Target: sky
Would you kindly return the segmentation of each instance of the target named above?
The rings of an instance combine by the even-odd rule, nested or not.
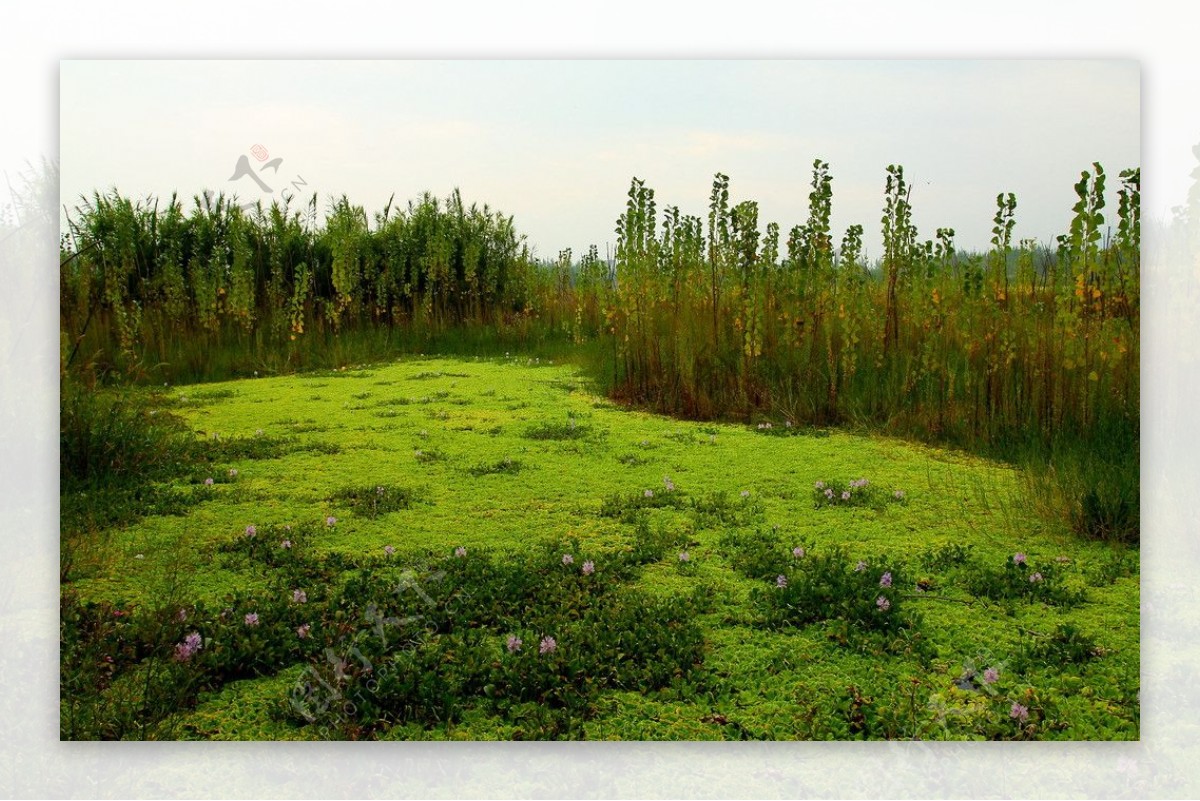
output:
[[[813,160],[828,161],[833,179],[833,229],[837,240],[851,223],[863,225],[868,256],[878,257],[886,167],[900,163],[912,188],[913,219],[922,239],[933,238],[937,227],[954,227],[960,247],[986,249],[998,194],[1013,192],[1018,200],[1015,238],[1051,242],[1068,228],[1079,173],[1099,161],[1109,175],[1110,219],[1115,226],[1117,173],[1140,164],[1140,67],[1134,60],[826,61],[484,61],[67,61],[60,66],[61,202],[70,210],[95,190],[115,189],[128,196],[192,197],[207,190],[235,193],[241,202],[317,192],[322,214],[333,197],[345,195],[373,216],[394,196],[401,205],[427,191],[443,198],[457,187],[465,199],[511,214],[538,256],[550,258],[569,246],[577,255],[595,243],[604,254],[634,176],[655,190],[659,209],[676,204],[683,213],[705,216],[714,173],[728,174],[732,201],[757,200],[761,227],[774,220],[784,233],[806,219]],[[263,185],[235,168],[242,157]]]

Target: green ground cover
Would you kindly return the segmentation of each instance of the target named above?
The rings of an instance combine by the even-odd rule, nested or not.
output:
[[[180,416],[217,458],[162,488],[176,502],[124,524],[100,525],[63,543],[71,552],[63,584],[62,736],[230,739],[607,739],[1137,739],[1139,730],[1139,573],[1137,548],[1086,540],[1034,514],[1029,483],[1011,467],[959,453],[885,438],[790,426],[782,419],[750,425],[694,423],[623,409],[597,395],[574,368],[522,356],[487,360],[413,359],[361,368],[168,388],[155,393],[156,411]]]

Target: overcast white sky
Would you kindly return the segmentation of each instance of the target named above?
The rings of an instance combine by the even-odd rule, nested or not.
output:
[[[113,187],[128,195],[192,196],[206,189],[236,193],[243,200],[270,199],[248,176],[231,182],[239,155],[261,170],[250,149],[260,143],[279,166],[257,173],[276,195],[293,181],[319,193],[322,213],[330,196],[345,194],[373,214],[394,194],[402,203],[426,190],[443,197],[458,186],[468,201],[485,202],[513,216],[542,257],[610,242],[633,175],[656,190],[658,203],[703,216],[714,172],[730,175],[732,200],[758,200],[762,226],[776,220],[784,231],[805,219],[812,161],[827,160],[834,178],[834,230],[839,236],[852,222],[864,225],[869,254],[878,256],[885,170],[889,163],[903,164],[913,189],[914,219],[924,240],[940,226],[955,227],[961,247],[986,248],[997,192],[1014,192],[1018,200],[1016,237],[1051,241],[1069,225],[1078,173],[1098,160],[1107,170],[1114,193],[1120,169],[1140,165],[1139,65],[1134,61],[992,61],[63,61],[60,74],[62,202],[73,207],[81,194]]]

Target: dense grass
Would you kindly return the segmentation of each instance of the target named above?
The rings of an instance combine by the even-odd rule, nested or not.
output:
[[[990,251],[960,252],[949,227],[922,241],[913,222],[905,171],[889,165],[883,195],[884,257],[873,265],[862,257],[862,226],[851,225],[837,245],[829,222],[835,194],[828,163],[814,162],[807,219],[784,232],[777,223],[761,224],[754,200],[732,201],[728,176],[715,177],[706,220],[657,206],[653,189],[633,180],[612,259],[602,260],[594,246],[577,261],[568,249],[551,262],[534,260],[510,217],[465,203],[456,193],[444,202],[426,195],[401,210],[386,209],[372,223],[343,197],[318,226],[315,205],[243,212],[222,199],[197,201],[188,214],[175,198],[162,206],[98,193],[72,216],[61,282],[63,360],[72,371],[102,382],[168,383],[280,374],[391,358],[395,353],[499,356],[510,351],[583,364],[605,393],[624,402],[685,418],[771,421],[775,431],[839,425],[942,443],[1009,460],[1035,471],[1048,490],[1036,501],[1088,536],[1125,541],[1138,540],[1140,172],[1122,171],[1115,218],[1105,218],[1106,175],[1099,163],[1081,174],[1071,227],[1052,246],[1015,238],[1017,201],[999,194]]]
[[[954,452],[834,431],[823,437],[766,435],[754,425],[692,423],[615,408],[571,368],[514,357],[463,361],[418,359],[311,374],[182,387],[145,399],[143,422],[178,414],[200,451],[186,472],[160,474],[162,489],[206,498],[174,514],[145,513],[100,527],[62,587],[62,733],[68,738],[389,739],[641,738],[646,739],[1130,739],[1138,737],[1138,552],[1076,537],[1018,504],[1026,478],[1010,467]],[[527,436],[572,420],[590,429],[585,438]],[[846,503],[821,503],[817,481],[853,493]],[[201,647],[181,656],[192,633]]]

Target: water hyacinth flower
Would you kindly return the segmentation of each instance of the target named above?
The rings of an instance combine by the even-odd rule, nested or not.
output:
[[[851,499],[851,494],[849,490],[847,490],[842,492],[841,498],[843,501],[847,501]]]
[[[584,575],[592,575],[595,569],[594,562],[590,560],[584,562],[582,566],[581,571]]]
[[[682,551],[684,552],[680,552],[678,558],[681,563],[686,563],[690,561],[690,554],[686,551]]]
[[[644,497],[647,498],[651,498],[655,495],[654,494],[653,490],[647,488],[644,492]]]
[[[893,497],[898,500],[903,500],[906,494],[901,490],[895,490],[893,493]]]
[[[860,559],[856,564],[854,568],[854,572],[862,572],[866,570],[867,566],[865,562]]]
[[[296,631],[299,638],[303,639],[307,638],[311,629],[311,624],[306,624],[300,625],[302,626],[297,627]]]
[[[1010,709],[1010,718],[1023,722],[1028,718],[1028,709],[1027,707],[1014,701]]]
[[[748,498],[750,494],[749,490],[745,490],[741,491],[740,496],[744,499]]]
[[[787,578],[781,574],[777,576],[775,583],[778,588],[787,588],[788,584]]]
[[[1038,583],[1043,581],[1043,575],[1039,572],[1035,572],[1029,576],[1029,581],[1032,583]]]
[[[201,636],[197,632],[193,632],[185,637],[184,641],[175,646],[175,659],[178,661],[187,661],[199,650],[203,647]]]
[[[252,537],[256,536],[256,526],[252,525],[248,525],[245,530],[245,535],[248,537]]]
[[[256,613],[252,612],[245,615],[244,620],[245,625],[250,626],[255,626],[259,625],[259,617]]]
[[[294,603],[303,604],[307,602],[307,596],[305,591],[301,589],[295,589],[293,593],[292,599]]]
[[[328,516],[325,520],[327,527],[333,527],[336,525],[337,521],[336,517],[332,516]]]
[[[889,572],[885,572],[882,576],[880,580],[880,586],[886,588],[892,587],[892,574]]]
[[[288,539],[284,539],[281,543],[281,548],[288,549],[292,548],[292,542]]]
[[[238,473],[239,472],[235,469],[231,468],[228,473],[228,475],[232,478],[233,478],[237,477]]]
[[[214,484],[214,479],[210,477],[205,479],[204,484],[206,486],[213,486]]]
[[[803,558],[805,555],[805,550],[803,547],[797,546],[792,551],[794,558]]]
[[[815,482],[814,487],[817,490],[823,490],[826,486],[824,481],[820,481]]]
[[[574,557],[570,554],[564,554],[561,561],[564,566],[570,565],[574,563]]]
[[[508,635],[506,642],[506,647],[509,653],[515,653],[521,649],[522,644],[522,640],[515,635]]]
[[[891,605],[889,599],[884,596],[879,596],[876,601],[876,605],[880,611],[885,612],[889,610]]]
[[[556,651],[557,645],[555,638],[547,636],[542,638],[539,644],[539,653],[542,654],[552,653]]]
[[[668,492],[674,491],[675,486],[671,480],[668,476],[664,476],[664,483],[665,487]]]
[[[832,488],[827,488],[824,493],[827,499],[834,499],[834,492]]]
[[[993,684],[997,682],[999,678],[999,673],[997,669],[993,668],[989,668],[984,671],[983,678],[984,682],[988,684]]]
[[[186,621],[187,617],[187,610],[183,608],[180,608],[176,616],[176,620],[180,622]]]
[[[391,545],[386,545],[384,549],[385,554],[389,556],[394,555],[395,551],[395,547]]]
[[[467,552],[466,548],[462,546],[458,546],[454,552],[455,557],[462,558],[466,556]]]
[[[1013,563],[1019,565],[1026,563],[1026,555],[1022,552],[1016,552],[1012,558]]]

